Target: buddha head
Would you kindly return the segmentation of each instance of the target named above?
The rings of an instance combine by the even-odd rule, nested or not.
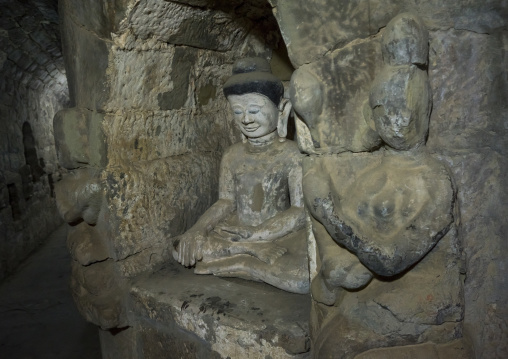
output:
[[[263,139],[277,132],[281,140],[284,140],[287,134],[287,122],[291,108],[289,101],[283,98],[284,89],[281,81],[271,73],[270,66],[266,60],[261,58],[246,58],[234,62],[233,73],[224,86],[224,93],[229,102],[232,109],[235,121],[239,127],[245,139]]]

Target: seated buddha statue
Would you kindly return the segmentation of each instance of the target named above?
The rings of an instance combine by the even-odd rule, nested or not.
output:
[[[304,293],[309,292],[309,281],[304,207],[302,191],[302,157],[295,142],[286,139],[288,119],[292,104],[283,97],[284,89],[282,83],[271,73],[269,64],[265,59],[249,58],[237,61],[233,67],[233,74],[224,86],[224,93],[231,107],[235,122],[241,130],[243,141],[233,145],[226,150],[221,161],[219,185],[219,198],[188,231],[175,239],[173,255],[178,262],[187,267],[194,266],[196,274],[210,274],[226,277],[235,277],[264,282],[289,292]]]

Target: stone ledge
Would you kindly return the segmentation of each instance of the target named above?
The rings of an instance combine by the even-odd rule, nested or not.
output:
[[[188,342],[185,358],[215,357],[220,358],[308,358],[310,345],[308,324],[310,307],[310,296],[287,293],[265,284],[251,282],[238,279],[225,279],[211,276],[195,275],[192,271],[171,263],[161,270],[149,276],[138,277],[134,282],[130,294],[131,314],[137,333],[138,353],[144,358],[154,357],[154,348],[158,347],[157,353],[165,353],[170,356],[176,349],[175,342],[184,348]],[[188,340],[182,339],[182,331],[187,333]],[[163,338],[179,338],[179,341],[167,340]]]

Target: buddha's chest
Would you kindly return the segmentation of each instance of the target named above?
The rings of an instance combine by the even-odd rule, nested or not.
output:
[[[257,225],[270,218],[282,211],[287,209],[290,205],[288,180],[290,168],[289,164],[277,159],[273,160],[269,162],[264,162],[249,163],[249,161],[244,162],[236,169],[234,177],[234,182],[237,204],[237,211],[241,222],[248,225]]]

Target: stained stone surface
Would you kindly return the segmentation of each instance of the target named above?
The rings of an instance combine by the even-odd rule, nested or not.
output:
[[[272,5],[293,65],[297,68],[305,64],[317,61],[328,52],[345,47],[359,39],[364,39],[376,34],[382,28],[396,15],[403,12],[411,12],[420,16],[430,31],[454,29],[486,34],[506,29],[506,18],[508,10],[504,2],[493,0],[482,1],[472,0],[463,0],[458,2],[454,0],[436,0],[421,2],[409,2],[401,0],[363,0],[359,1],[353,0],[334,1],[322,0],[311,3],[304,0],[293,1],[283,0],[269,0]]]
[[[429,139],[427,147],[449,165],[457,184],[461,219],[462,239],[467,260],[465,290],[466,308],[464,325],[474,340],[476,358],[501,358],[507,355],[508,349],[506,345],[508,334],[507,322],[508,308],[504,298],[508,297],[508,286],[506,276],[508,246],[506,220],[508,213],[507,183],[508,163],[506,159],[508,109],[506,105],[508,60],[506,55],[508,40],[506,33],[482,34],[464,31],[452,30],[435,32],[430,42],[430,51],[436,55],[430,58],[429,77],[432,88],[434,105],[429,125]]]
[[[303,118],[310,130],[315,151],[322,153],[337,153],[347,151],[357,152],[371,150],[380,144],[379,136],[372,131],[371,125],[364,117],[363,110],[371,85],[381,68],[381,48],[378,37],[365,41],[358,41],[351,45],[337,50],[310,64],[306,64],[297,69],[292,77],[291,98],[296,111],[299,115],[303,114]],[[319,88],[319,93],[307,93],[311,87],[309,86],[310,76]],[[318,103],[311,105],[316,108],[310,114],[307,109],[315,97]],[[302,100],[306,103],[302,107]]]
[[[60,165],[68,169],[78,168],[84,165],[89,165],[95,167],[105,166],[106,160],[106,144],[101,126],[103,119],[103,114],[83,109],[72,108],[70,109],[63,109],[56,114],[53,120],[53,125],[58,156]]]
[[[73,222],[75,233],[70,237],[77,276],[76,297],[92,312],[97,308],[125,314],[126,303],[109,300],[109,307],[92,304],[102,296],[90,292],[78,295],[85,286],[94,293],[101,286],[87,281],[80,273],[93,268],[98,258],[105,259],[124,296],[129,286],[121,278],[134,277],[164,259],[164,238],[184,233],[216,199],[219,160],[225,148],[238,139],[221,89],[236,58],[253,55],[268,57],[279,36],[268,5],[261,1],[114,1],[103,7],[78,1],[60,1],[60,13],[63,17],[63,40],[72,104],[80,111],[95,111],[103,117],[99,133],[104,138],[107,162],[93,166],[104,190],[96,226]],[[506,190],[507,75],[506,3],[494,0],[433,1],[421,2],[393,1],[316,1],[311,4],[302,1],[272,0],[271,4],[292,63],[302,84],[314,83],[314,92],[323,94],[317,102],[312,98],[297,127],[305,123],[311,127],[305,140],[307,152],[313,154],[376,151],[382,143],[368,115],[368,95],[375,78],[383,71],[382,39],[389,21],[403,10],[418,14],[429,31],[429,51],[427,67],[418,60],[418,70],[428,73],[433,102],[426,148],[431,156],[450,168],[456,192],[454,227],[435,248],[459,239],[464,249],[465,264],[446,274],[456,281],[458,269],[464,280],[464,333],[472,339],[475,358],[506,358],[508,307],[506,220],[508,202]],[[138,325],[143,341],[153,336],[158,343],[140,348],[146,356],[160,356],[159,347],[168,341],[180,343],[181,336],[166,333],[167,327],[149,321]],[[209,345],[195,335],[178,349],[182,355],[214,355]],[[415,286],[420,278],[411,280],[402,296],[409,303],[415,296],[432,309],[440,307]],[[132,337],[103,331],[101,337],[114,348],[115,340],[132,343]],[[109,328],[125,324],[128,320],[127,315],[109,316],[103,325]],[[432,331],[432,338],[446,338],[460,332],[447,328],[444,332]],[[345,278],[352,288],[366,280],[363,269],[357,278]],[[28,188],[28,182],[8,174],[17,188]],[[81,156],[91,147],[86,141],[73,148]],[[390,330],[390,323],[375,322],[380,331]],[[406,328],[409,336],[421,333],[420,328]],[[19,153],[9,157],[9,161],[22,164]],[[456,266],[456,252],[444,255]],[[105,251],[87,251],[100,242]],[[6,204],[10,188],[5,187],[1,190]],[[355,275],[359,262],[348,267]],[[86,130],[80,138],[92,138]],[[89,319],[100,325],[99,316]],[[367,317],[365,326],[374,322]],[[459,315],[452,311],[443,316]],[[352,308],[358,302],[351,299]],[[104,278],[105,285],[113,283]]]
[[[199,276],[176,264],[168,264],[164,269],[149,277],[140,277],[135,280],[130,295],[132,315],[137,318],[138,323],[134,328],[138,338],[139,352],[143,353],[139,358],[170,358],[175,351],[185,357],[202,358],[264,358],[268,356],[272,358],[308,358],[309,343],[308,324],[310,305],[310,297],[306,295],[291,294],[274,288],[268,285],[235,279],[226,280],[211,276]]]
[[[498,1],[428,2],[357,2],[343,1],[337,11],[338,4],[324,1],[313,8],[299,2],[273,1],[274,9],[293,64],[298,72],[310,69],[318,83],[328,82],[332,72],[318,76],[314,69],[332,54],[347,50],[360,44],[379,41],[386,32],[386,23],[401,11],[411,11],[420,16],[429,32],[429,56],[428,73],[433,103],[429,124],[427,148],[435,157],[450,167],[457,190],[457,201],[460,212],[459,231],[465,254],[465,307],[464,328],[475,344],[474,354],[477,358],[506,357],[508,332],[506,325],[508,308],[505,301],[508,289],[506,284],[507,250],[505,218],[508,214],[505,177],[508,172],[506,157],[507,108],[504,99],[507,95],[506,69],[507,69],[506,4]],[[357,90],[355,78],[345,78],[342,87],[346,97],[365,90],[377,75],[382,58],[365,60],[373,63],[366,68],[373,74]],[[329,136],[326,130],[319,132],[311,128],[305,140],[299,141],[308,153],[317,153],[315,139]],[[334,121],[349,121],[355,112],[343,110],[345,106],[339,106],[325,121],[331,121],[330,128],[337,128]],[[333,67],[333,74],[351,71],[347,65]],[[348,58],[348,63],[354,63],[360,59]]]
[[[240,138],[234,128],[221,88],[234,60],[241,56],[256,55],[268,58],[280,39],[268,4],[258,1],[244,2],[119,1],[87,6],[81,1],[59,1],[59,10],[62,21],[62,37],[72,108],[61,112],[55,118],[56,142],[61,166],[70,171],[57,186],[60,212],[71,226],[68,241],[73,260],[72,289],[78,308],[85,317],[105,330],[120,328],[130,324],[125,301],[130,279],[153,268],[168,257],[167,248],[172,238],[188,229],[217,196],[219,162],[224,149]],[[102,331],[104,354],[119,341]]]

